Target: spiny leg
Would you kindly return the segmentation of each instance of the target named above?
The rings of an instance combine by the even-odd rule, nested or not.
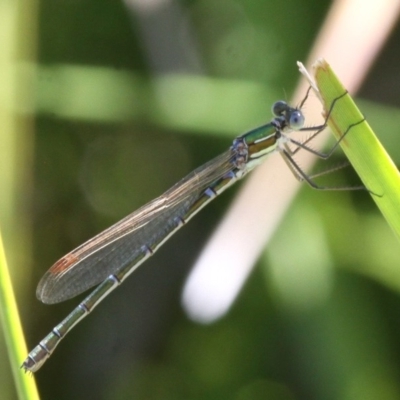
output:
[[[333,190],[337,191],[359,190],[365,190],[373,194],[375,194],[362,185],[358,186],[321,186],[314,182],[313,178],[323,175],[326,173],[332,172],[341,168],[342,167],[336,167],[332,169],[316,174],[312,175],[308,175],[298,164],[293,158],[291,154],[284,149],[281,149],[280,155],[281,154],[285,162],[296,179],[301,182],[305,181],[313,188],[317,190]]]
[[[301,148],[315,155],[320,158],[325,160],[329,158],[335,151],[341,142],[352,128],[364,122],[365,118],[355,123],[349,125],[346,130],[336,142],[328,152],[323,152],[313,149],[305,144],[310,141],[310,138],[303,142],[298,141],[295,139],[288,137],[288,141],[298,146],[295,150],[290,150],[289,146],[285,146],[287,151],[289,152],[291,156],[295,155]],[[315,137],[315,134],[310,137],[313,138]],[[319,134],[322,131],[318,131]]]
[[[287,141],[280,150],[280,153],[292,173],[298,181],[305,181],[313,188],[319,190],[366,190],[371,194],[379,196],[379,195],[367,189],[364,185],[354,186],[322,186],[317,184],[313,179],[320,176],[336,171],[349,165],[348,162],[338,166],[332,167],[324,171],[314,174],[308,175],[299,165],[294,159],[293,157],[301,148],[325,160],[331,156],[344,138],[353,127],[365,121],[365,118],[348,126],[346,130],[329,151],[325,153],[314,149],[307,145],[310,142],[327,127],[327,124],[336,102],[348,94],[346,90],[344,93],[333,100],[327,114],[323,124],[318,126],[302,128],[300,131],[316,131],[308,138],[302,142],[293,139],[285,135]],[[309,95],[311,87],[309,87],[304,98],[301,102],[299,108],[303,107]],[[291,143],[297,146],[293,151],[287,143]]]
[[[312,86],[309,86],[308,90],[307,88],[306,94],[300,104],[297,108],[301,110],[309,96],[309,94],[312,88]]]
[[[343,163],[330,167],[322,171],[310,174],[311,175],[307,175],[312,179],[317,178],[323,176],[337,171],[348,167],[351,166],[350,162],[346,161],[343,162]]]
[[[330,116],[337,101],[346,96],[348,93],[346,90],[343,94],[334,99],[329,109],[326,117],[323,124],[317,126],[311,127],[306,127],[299,130],[302,131],[316,131],[312,135],[302,142],[291,139],[289,141],[294,144],[298,147],[291,151],[292,156],[293,155],[298,152],[301,148],[312,149],[306,145],[311,141],[327,127]],[[347,130],[338,141],[335,145],[333,149],[331,149],[330,154],[332,154],[340,142],[347,133],[350,128],[350,126]],[[311,87],[308,88],[306,95],[301,103],[300,107],[302,107],[309,95]],[[318,154],[315,155],[319,156]],[[323,154],[325,153],[320,153]]]
[[[341,163],[341,164],[330,167],[322,171],[307,176],[312,179],[314,178],[323,176],[339,170],[347,167],[352,166],[351,165],[349,161],[345,161]],[[288,144],[284,143],[283,145],[286,151],[291,157],[294,161],[293,153]],[[315,154],[314,152],[315,150],[308,147],[304,149],[313,153],[311,154]]]

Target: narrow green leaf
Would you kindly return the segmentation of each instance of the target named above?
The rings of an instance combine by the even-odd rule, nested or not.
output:
[[[331,112],[328,124],[337,140],[351,127],[345,137],[341,142],[341,147],[368,190],[372,191],[371,196],[381,211],[383,215],[400,240],[400,175],[397,168],[375,135],[368,123],[354,102],[325,60],[319,60],[314,66],[314,74],[316,86],[326,114],[329,110],[334,100],[338,98]],[[339,99],[345,92],[347,94]]]
[[[0,321],[4,334],[11,367],[18,396],[19,399],[33,400],[39,399],[39,397],[34,377],[26,373],[20,368],[21,362],[26,356],[27,350],[24,338],[11,280],[8,269],[1,236],[0,233]]]

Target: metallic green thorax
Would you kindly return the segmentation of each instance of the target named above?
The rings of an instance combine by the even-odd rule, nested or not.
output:
[[[280,134],[273,123],[270,123],[255,129],[247,133],[243,138],[248,147],[248,151],[249,159],[254,159],[258,158],[275,150],[277,142],[277,140],[280,136]]]
[[[264,157],[276,150],[278,144],[278,140],[281,136],[279,126],[277,127],[274,121],[252,130],[243,135],[236,138],[232,146],[233,150],[237,155],[234,161],[238,169],[246,170],[247,173],[263,161]]]

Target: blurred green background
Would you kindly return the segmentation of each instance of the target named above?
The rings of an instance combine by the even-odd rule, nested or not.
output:
[[[228,148],[235,136],[270,119],[272,101],[289,98],[299,78],[296,61],[304,61],[329,8],[331,1],[189,0],[185,1],[45,0],[28,3],[17,37],[31,60],[20,66],[33,84],[18,97],[20,131],[10,139],[5,128],[0,133],[3,157],[1,180],[18,177],[11,194],[3,193],[0,213],[2,230],[30,349],[78,304],[79,298],[51,307],[36,301],[35,288],[41,276],[61,256],[164,191],[196,167]],[[304,186],[228,315],[214,324],[203,326],[188,320],[180,305],[181,288],[198,254],[237,191],[240,184],[213,203],[180,232],[70,334],[36,376],[43,399],[280,399],[400,399],[400,290],[399,245],[369,196],[362,192],[316,192]],[[399,26],[393,33],[360,92],[358,104],[396,163],[400,164],[398,140],[400,120]],[[2,399],[16,399],[4,343],[0,342]],[[356,183],[352,172],[344,169],[338,176],[343,185]]]

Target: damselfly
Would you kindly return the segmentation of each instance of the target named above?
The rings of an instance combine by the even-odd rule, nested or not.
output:
[[[48,304],[61,302],[77,295],[96,285],[99,285],[59,324],[32,350],[22,365],[23,369],[36,372],[50,356],[63,338],[78,323],[112,291],[120,284],[178,230],[205,206],[235,182],[243,177],[272,153],[278,151],[298,180],[304,180],[312,187],[318,189],[357,189],[361,187],[329,188],[318,186],[299,166],[293,157],[301,148],[321,158],[327,159],[339,145],[337,141],[328,153],[322,153],[309,147],[308,143],[326,127],[326,122],[337,98],[332,104],[324,124],[317,127],[304,127],[305,120],[301,110],[308,95],[309,91],[299,107],[293,108],[283,101],[276,102],[271,109],[275,117],[268,123],[237,137],[227,151],[195,170],[163,194],[64,256],[52,266],[40,281],[37,290],[37,297],[43,302]],[[288,136],[291,131],[312,131],[311,137],[302,142]],[[288,145],[295,145],[294,150]]]

